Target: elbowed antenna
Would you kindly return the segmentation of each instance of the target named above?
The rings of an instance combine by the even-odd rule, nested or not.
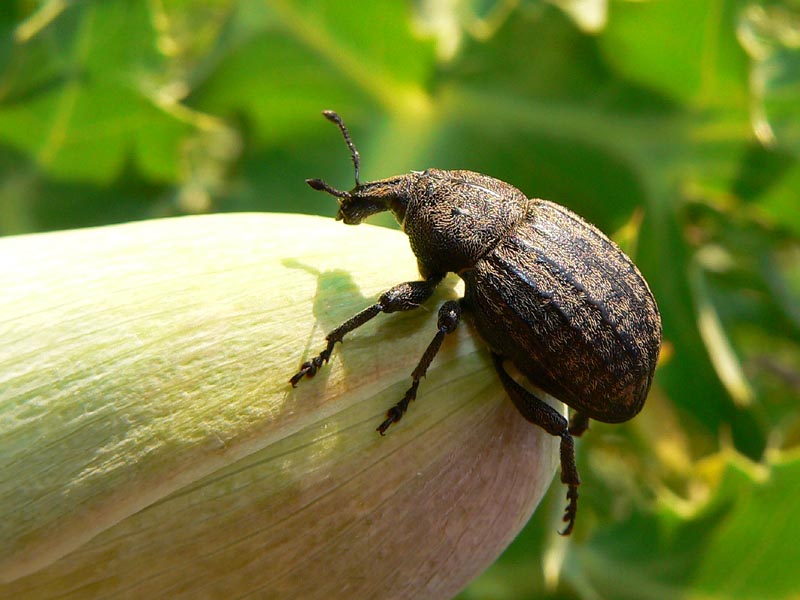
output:
[[[305,179],[306,183],[315,190],[321,191],[325,191],[331,195],[340,198],[351,198],[351,194],[348,192],[335,189],[321,179]]]
[[[360,155],[351,139],[348,131],[340,116],[335,111],[329,110],[324,110],[322,113],[324,117],[338,126],[351,153],[351,157],[354,165],[355,175],[355,181],[356,187],[360,186],[360,179],[359,175],[360,171]]]

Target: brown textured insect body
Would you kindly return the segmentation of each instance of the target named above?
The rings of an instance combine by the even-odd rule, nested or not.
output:
[[[561,479],[568,487],[564,534],[571,533],[576,515],[579,479],[575,462],[573,437],[584,433],[590,419],[612,423],[626,421],[640,412],[651,384],[661,344],[661,323],[657,305],[642,275],[628,257],[600,231],[560,205],[542,199],[528,199],[522,192],[505,182],[471,171],[430,169],[363,184],[359,182],[359,156],[341,119],[330,110],[322,114],[338,125],[350,149],[356,172],[356,186],[350,191],[340,191],[317,179],[307,181],[314,189],[326,191],[340,200],[337,219],[355,225],[371,214],[391,210],[408,237],[423,279],[393,286],[372,305],[327,335],[327,347],[289,380],[294,387],[304,376],[312,376],[330,357],[334,345],[348,333],[380,313],[412,310],[428,299],[448,272],[456,272],[465,282],[465,296],[459,301],[446,301],[439,310],[438,331],[412,374],[412,385],[377,430],[382,434],[402,417],[446,334],[455,330],[463,310],[468,311],[492,353],[495,369],[516,407],[525,418],[561,439]],[[535,385],[575,410],[571,425],[561,414],[513,379],[504,368],[507,359]]]

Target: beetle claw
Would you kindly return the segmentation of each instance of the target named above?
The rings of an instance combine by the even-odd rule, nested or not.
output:
[[[300,370],[290,379],[290,383],[293,387],[297,387],[297,384],[305,377],[312,377],[316,374],[317,368],[310,362],[306,362],[301,365]]]
[[[388,428],[394,423],[398,422],[402,417],[403,413],[398,406],[394,406],[387,411],[387,417],[376,430],[383,436]]]
[[[305,377],[313,377],[322,366],[323,364],[328,362],[330,355],[330,351],[327,349],[321,352],[320,354],[309,361],[307,361],[302,364],[300,369],[289,381],[292,387],[296,387],[299,382]]]
[[[577,512],[578,490],[577,485],[569,485],[567,495],[568,503],[565,509],[562,519],[567,525],[559,534],[563,536],[567,536],[570,535],[573,529]]]

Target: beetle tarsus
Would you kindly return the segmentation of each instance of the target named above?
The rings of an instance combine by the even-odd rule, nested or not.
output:
[[[409,403],[411,399],[404,397],[403,401],[392,407],[387,412],[387,417],[376,430],[383,436],[391,425],[400,421],[403,415],[406,411]]]
[[[567,525],[559,534],[563,536],[567,536],[570,535],[573,529],[577,512],[578,490],[578,485],[569,485],[566,497],[567,497],[568,503],[562,519]]]
[[[323,364],[328,362],[334,344],[329,342],[328,347],[315,357],[310,360],[303,363],[300,369],[290,380],[290,384],[294,387],[305,377],[313,377]]]
[[[419,384],[419,380],[415,380],[411,387],[406,392],[402,400],[390,408],[387,412],[387,417],[376,430],[383,436],[387,430],[391,425],[400,421],[407,410],[411,401],[416,399],[417,388]]]
[[[417,399],[417,389],[419,386],[419,378],[416,378],[406,392],[402,400],[386,411],[386,420],[377,427],[376,431],[382,435],[386,435],[386,430],[394,423],[396,423],[402,419],[412,401]]]

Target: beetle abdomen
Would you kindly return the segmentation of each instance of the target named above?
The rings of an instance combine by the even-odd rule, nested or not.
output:
[[[531,200],[527,217],[464,277],[467,283],[467,298],[479,332],[495,351],[507,357],[538,387],[590,417],[605,422],[624,422],[639,412],[649,389],[660,348],[661,324],[657,306],[647,285],[638,270],[626,255],[601,232],[564,207],[544,200]]]

